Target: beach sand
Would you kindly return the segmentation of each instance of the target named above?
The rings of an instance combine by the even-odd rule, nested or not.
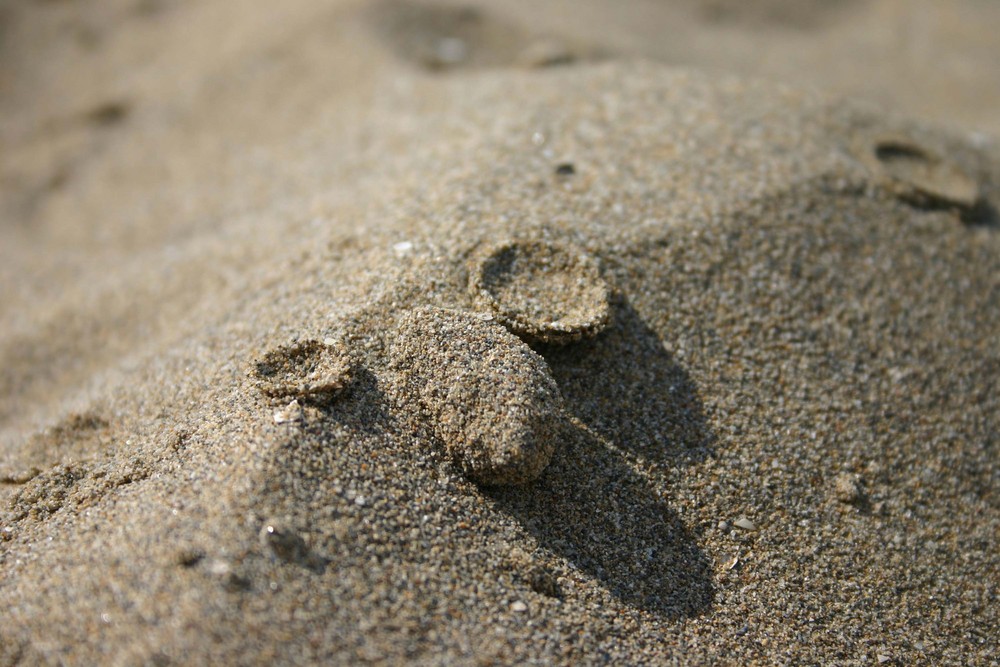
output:
[[[0,13],[0,195],[0,360],[0,664],[606,664],[996,664],[1000,567],[997,442],[1000,431],[1000,147],[996,122],[996,9],[985,3],[801,3],[789,14],[779,2],[636,3],[628,12],[596,0],[571,13],[512,0],[489,5],[367,3],[142,2],[7,4]],[[876,38],[901,25],[919,25],[892,49]],[[927,96],[948,81],[962,94]]]

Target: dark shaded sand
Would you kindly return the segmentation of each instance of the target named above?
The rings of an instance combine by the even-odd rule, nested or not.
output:
[[[1000,152],[997,147],[792,88],[632,61],[533,71],[495,69],[450,78],[413,73],[365,84],[321,114],[324,91],[301,91],[298,128],[253,161],[250,148],[212,165],[212,139],[184,138],[192,155],[166,152],[162,186],[122,174],[117,200],[77,184],[50,200],[36,228],[3,231],[25,254],[17,287],[4,301],[0,552],[0,664],[180,664],[423,663],[995,664],[998,656],[998,434],[1000,430]],[[528,238],[584,254],[608,285],[606,326],[579,340],[518,339],[500,328],[505,320],[471,288],[483,247]],[[478,485],[462,474],[465,452],[492,428],[500,433],[557,411],[560,425],[537,429],[552,460],[530,484]],[[545,328],[542,303],[553,298],[553,323],[581,310],[565,294],[593,294],[594,275],[558,262],[517,273],[529,286],[501,294]],[[117,148],[122,164],[143,164],[168,131],[141,117],[131,143]],[[451,383],[446,400],[409,384],[413,371]],[[97,210],[118,213],[102,227],[111,240],[102,251],[86,230]],[[486,402],[496,410],[489,424],[470,427],[459,419]],[[207,185],[171,168],[188,164],[221,170]],[[89,260],[69,252],[75,234],[95,248]],[[523,382],[483,381],[509,364]],[[428,306],[460,312],[433,324]],[[445,330],[465,329],[453,343],[435,341]],[[99,123],[133,122],[102,111]],[[484,335],[501,342],[480,356]]]

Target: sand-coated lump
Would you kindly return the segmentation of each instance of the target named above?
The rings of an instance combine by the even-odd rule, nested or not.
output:
[[[544,359],[500,325],[473,314],[428,307],[410,310],[400,320],[391,352],[391,363],[402,402],[425,422],[448,455],[470,480],[489,485],[526,483],[536,478],[549,462],[565,419],[561,395]]]

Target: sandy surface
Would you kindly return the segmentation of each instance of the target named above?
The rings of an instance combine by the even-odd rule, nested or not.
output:
[[[421,663],[996,664],[1000,571],[997,441],[1000,425],[1000,147],[997,142],[997,8],[991,2],[656,2],[545,4],[507,0],[484,7],[358,2],[107,2],[12,2],[0,6],[0,273],[0,664]]]

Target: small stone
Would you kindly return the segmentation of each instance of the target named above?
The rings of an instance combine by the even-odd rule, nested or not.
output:
[[[397,243],[393,245],[393,250],[396,255],[400,257],[404,256],[408,254],[412,251],[413,247],[413,243],[409,241],[403,241]]]
[[[455,37],[445,37],[440,39],[435,43],[433,58],[430,64],[435,67],[453,67],[461,64],[468,58],[469,52],[468,45],[463,39]]]
[[[287,405],[281,408],[276,409],[273,414],[273,420],[275,424],[281,424],[302,421],[304,418],[304,412],[301,406],[297,400],[293,400]]]
[[[864,499],[864,494],[860,476],[849,473],[842,473],[835,478],[834,483],[834,494],[837,500],[843,503],[855,505],[860,504]]]
[[[522,601],[518,600],[511,604],[511,610],[517,613],[522,613],[527,612],[528,608],[527,604]]]
[[[486,485],[527,483],[538,477],[549,462],[566,420],[561,394],[544,359],[498,323],[486,321],[473,314],[423,306],[401,316],[390,352],[390,367],[399,379],[392,384],[396,399],[405,411],[419,416],[444,451],[469,479]]]
[[[215,559],[210,561],[207,567],[208,572],[217,576],[224,576],[231,573],[231,566],[226,562],[219,559]]]
[[[610,288],[601,275],[595,260],[576,248],[539,241],[510,241],[488,249],[475,260],[470,275],[470,292],[484,308],[493,311],[508,329],[530,343],[566,344],[597,335],[606,327],[610,319]]]
[[[878,654],[876,657],[878,664],[884,664],[892,660],[892,657],[886,654]]]
[[[741,517],[735,521],[733,525],[743,530],[752,531],[756,530],[756,526],[754,522],[745,517]]]

